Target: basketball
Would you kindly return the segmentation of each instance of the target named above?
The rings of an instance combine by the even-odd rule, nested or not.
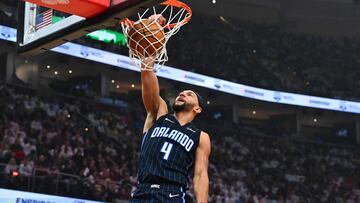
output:
[[[130,49],[133,53],[141,58],[148,57],[152,56],[153,57],[160,53],[165,43],[165,34],[161,26],[157,23],[152,20],[147,19],[143,19],[132,26],[128,33],[128,44]]]

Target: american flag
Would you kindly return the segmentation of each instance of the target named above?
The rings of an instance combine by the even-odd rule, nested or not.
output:
[[[51,24],[52,24],[52,18],[53,10],[51,9],[50,9],[46,10],[46,11],[42,13],[37,15],[36,18],[36,30],[38,30]]]

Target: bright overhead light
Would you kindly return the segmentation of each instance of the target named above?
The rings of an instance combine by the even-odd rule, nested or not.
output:
[[[256,115],[254,114],[258,113],[256,111],[252,111],[252,114]]]
[[[317,121],[318,123],[318,119],[316,118],[314,118],[313,121],[314,122],[316,123]]]
[[[209,101],[207,101],[208,106],[211,102]]]
[[[52,67],[49,65],[47,65],[46,68],[49,69]]]
[[[57,75],[58,75],[58,71],[54,71],[54,74]]]
[[[134,88],[135,88],[135,84],[131,84],[131,87]]]
[[[69,70],[68,73],[71,74],[72,74],[72,70]]]
[[[115,87],[118,89],[121,87],[118,85]]]
[[[216,0],[212,0],[212,3],[215,4],[216,4]]]
[[[111,84],[112,82],[114,85],[115,81],[116,80],[111,80]]]

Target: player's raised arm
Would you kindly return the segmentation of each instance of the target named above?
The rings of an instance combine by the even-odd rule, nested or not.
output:
[[[195,168],[193,181],[195,194],[197,203],[207,203],[208,201],[209,180],[208,173],[208,168],[209,158],[211,150],[211,144],[209,136],[207,133],[201,132],[199,145],[196,151],[195,160]]]
[[[143,60],[142,63],[141,82],[142,80],[142,97],[145,108],[147,112],[147,117],[144,126],[143,132],[146,132],[153,125],[157,118],[168,113],[168,109],[166,103],[160,96],[160,92],[159,83],[156,75],[153,70],[154,64],[154,59],[149,57]],[[150,70],[143,70],[148,69]]]

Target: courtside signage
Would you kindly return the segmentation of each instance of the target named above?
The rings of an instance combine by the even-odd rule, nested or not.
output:
[[[49,195],[40,194],[36,193],[25,192],[13,190],[4,189],[0,189],[0,202],[3,203],[105,203],[103,202],[95,201],[78,199]]]
[[[217,78],[212,77],[167,66],[165,66],[157,71],[157,75],[164,78],[207,88],[235,95],[263,101],[285,104],[307,107],[354,113],[360,114],[360,103],[356,102],[333,99],[292,93],[276,91],[253,87],[235,83]],[[140,71],[129,57],[102,50],[89,47],[69,42],[52,49],[52,51],[63,54],[90,60],[134,71]],[[15,42],[16,40],[16,29],[0,25],[0,39]]]

